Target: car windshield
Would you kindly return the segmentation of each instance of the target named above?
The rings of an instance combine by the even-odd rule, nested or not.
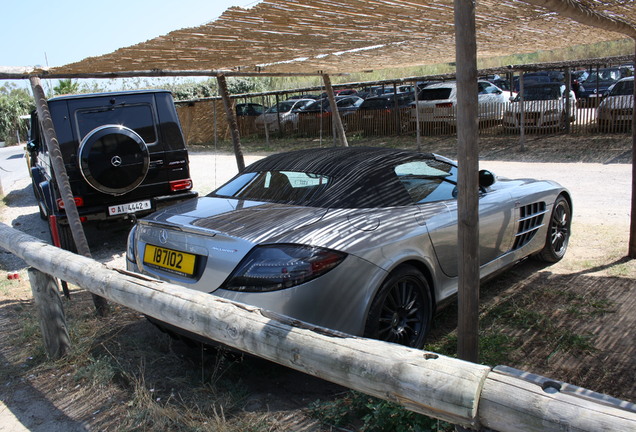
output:
[[[560,86],[533,86],[531,87],[525,87],[523,96],[525,101],[550,100],[555,100],[560,98],[561,92]],[[520,96],[517,96],[516,100],[520,100]]]
[[[613,88],[610,93],[611,96],[633,95],[634,87],[634,80],[624,80],[626,81],[621,81],[617,83]]]

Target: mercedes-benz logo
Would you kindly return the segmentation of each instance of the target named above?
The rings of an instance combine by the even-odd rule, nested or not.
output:
[[[122,164],[122,160],[120,156],[116,155],[111,158],[111,163],[114,167],[118,167]]]
[[[160,232],[159,236],[159,240],[161,244],[166,244],[166,243],[168,240],[168,233],[166,230],[162,229]]]

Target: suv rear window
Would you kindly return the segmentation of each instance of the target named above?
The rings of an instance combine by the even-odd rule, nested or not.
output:
[[[75,114],[77,123],[79,130],[80,141],[90,132],[96,128],[105,125],[121,125],[132,129],[142,137],[146,144],[151,144],[157,141],[157,137],[153,119],[153,114],[151,106],[147,104],[138,104],[136,105],[114,106],[77,110]]]
[[[437,88],[433,89],[423,89],[420,93],[418,99],[421,100],[444,100],[449,99],[451,94],[452,90],[451,88]]]

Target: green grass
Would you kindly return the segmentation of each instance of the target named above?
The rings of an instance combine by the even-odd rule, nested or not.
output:
[[[417,414],[407,410],[396,404],[369,396],[355,391],[351,391],[332,401],[316,401],[310,407],[310,411],[313,417],[320,419],[324,425],[362,432],[398,432],[453,431],[454,427],[448,423]]]

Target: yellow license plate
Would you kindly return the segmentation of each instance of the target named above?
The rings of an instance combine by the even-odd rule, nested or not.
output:
[[[144,259],[144,263],[182,275],[192,276],[194,272],[196,257],[195,255],[147,244],[145,247]]]

